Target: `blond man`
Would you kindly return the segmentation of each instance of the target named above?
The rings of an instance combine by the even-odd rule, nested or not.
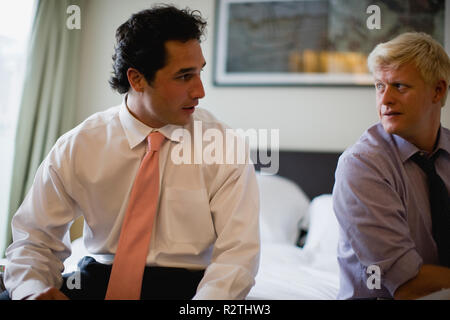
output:
[[[334,209],[340,225],[340,237],[338,249],[338,256],[341,272],[341,285],[338,298],[345,299],[399,298],[415,299],[450,287],[450,208],[449,204],[450,176],[450,131],[441,125],[441,112],[446,100],[450,78],[450,59],[440,44],[424,33],[405,33],[388,42],[379,44],[368,57],[368,65],[375,78],[376,104],[380,122],[367,130],[357,143],[344,152],[339,161],[333,193]],[[423,163],[427,163],[430,170],[424,168]]]

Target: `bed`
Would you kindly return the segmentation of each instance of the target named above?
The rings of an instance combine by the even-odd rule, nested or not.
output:
[[[260,265],[255,284],[246,299],[253,300],[306,300],[335,299],[338,291],[339,281],[339,272],[336,255],[338,228],[332,208],[331,194],[334,181],[334,175],[339,153],[302,152],[281,151],[279,155],[279,170],[277,175],[263,175],[260,170],[264,167],[256,161],[255,165],[260,192],[261,209],[260,214],[261,236],[261,252]],[[65,272],[75,271],[78,260],[83,256],[89,254],[84,247],[81,238],[72,243],[72,256],[65,261]]]
[[[260,265],[255,284],[246,299],[253,300],[263,299],[272,300],[327,300],[336,299],[339,287],[339,270],[337,259],[338,225],[332,207],[332,199],[331,194],[334,183],[334,174],[340,153],[302,152],[280,152],[279,170],[278,174],[273,176],[257,173],[261,200],[260,220],[261,232],[261,252]],[[260,169],[261,165],[257,163],[256,170]]]

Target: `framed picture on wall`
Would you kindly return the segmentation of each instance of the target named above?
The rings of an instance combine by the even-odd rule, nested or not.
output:
[[[216,0],[216,20],[214,82],[217,86],[244,85],[250,86],[259,85],[275,86],[296,85],[321,86],[370,86],[373,82],[367,67],[367,56],[378,43],[387,41],[399,34],[409,31],[419,31],[428,33],[444,45],[445,39],[445,15],[449,0],[247,0]]]

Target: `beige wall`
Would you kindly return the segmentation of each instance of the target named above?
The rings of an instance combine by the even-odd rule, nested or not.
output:
[[[341,151],[356,141],[366,128],[377,121],[374,103],[374,90],[370,88],[361,88],[261,87],[257,88],[241,87],[216,87],[212,85],[213,58],[215,0],[175,0],[170,3],[183,7],[200,10],[209,23],[206,40],[202,45],[207,64],[203,76],[206,93],[206,97],[200,102],[200,106],[213,112],[217,117],[233,127],[245,129],[251,128],[280,129],[280,145],[281,149],[302,150]],[[111,69],[115,29],[133,13],[161,1],[121,0],[89,0],[82,14],[82,47],[77,119],[80,122],[92,113],[120,103],[121,97],[110,89],[107,82]],[[448,102],[442,118],[445,126],[450,127],[450,109]]]

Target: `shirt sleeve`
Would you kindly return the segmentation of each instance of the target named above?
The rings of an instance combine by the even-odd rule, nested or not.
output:
[[[361,275],[354,275],[350,286],[357,286],[365,283],[369,275],[365,272],[369,266],[374,265],[379,267],[381,272],[381,285],[385,287],[392,296],[398,287],[416,275],[423,261],[416,250],[414,242],[411,238],[404,201],[399,191],[400,186],[389,175],[388,166],[383,164],[383,159],[374,160],[368,155],[346,153],[341,157],[336,172],[336,180],[333,192],[334,211],[343,232],[343,238],[351,247],[364,271]],[[347,254],[339,257],[341,268],[350,268],[352,256]]]
[[[40,292],[44,289],[50,287],[60,288],[62,284],[62,277],[61,273],[64,269],[63,261],[70,255],[70,246],[69,231],[70,223],[75,219],[75,204],[66,191],[60,177],[62,173],[61,160],[53,150],[37,170],[34,182],[20,207],[13,218],[12,225],[13,242],[8,248],[6,253],[8,264],[5,273],[5,285],[10,294],[12,299],[22,299],[32,294]]]
[[[211,212],[213,217],[217,238],[213,248],[211,264],[207,267],[203,278],[193,299],[219,299],[223,300],[244,299],[254,284],[259,264],[259,252],[260,248],[259,229],[259,193],[253,165],[249,164],[240,166],[221,165],[219,177],[221,176],[224,181],[210,202]]]

